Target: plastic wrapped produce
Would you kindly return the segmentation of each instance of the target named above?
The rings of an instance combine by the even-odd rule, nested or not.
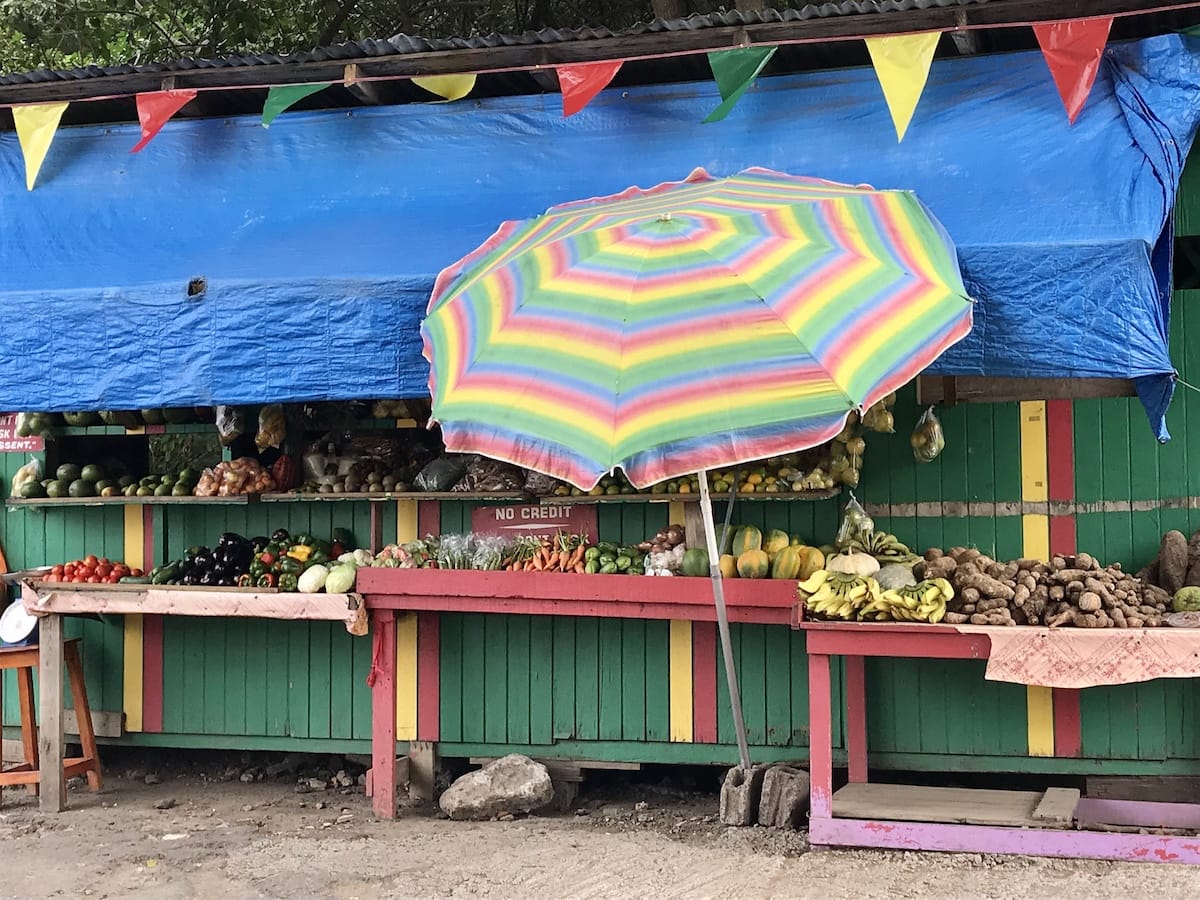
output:
[[[916,460],[922,463],[932,462],[944,448],[945,444],[943,429],[931,406],[922,416],[915,427],[910,440]]]
[[[287,430],[286,419],[283,404],[267,404],[260,409],[255,443],[260,452],[270,448],[280,448],[285,440]]]
[[[238,437],[245,433],[246,425],[244,410],[238,407],[221,405],[216,408],[216,425],[221,446],[230,447]]]

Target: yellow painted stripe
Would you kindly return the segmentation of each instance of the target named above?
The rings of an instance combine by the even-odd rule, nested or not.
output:
[[[139,615],[125,615],[123,626],[123,653],[122,708],[125,715],[125,730],[129,732],[141,732],[143,728],[143,617]],[[143,506],[139,504],[132,504],[124,507],[124,536],[123,561],[131,567],[145,568],[144,545]]]
[[[693,742],[693,674],[692,623],[688,621],[671,620],[669,628],[669,646],[670,742]]]
[[[685,525],[685,505],[683,501],[673,501],[668,502],[668,525],[672,524]]]
[[[1045,515],[1026,515],[1022,517],[1023,539],[1023,555],[1027,558],[1047,561],[1050,555],[1049,550],[1049,517]]]
[[[419,537],[417,533],[418,525],[418,509],[416,499],[397,500],[397,517],[396,521],[397,529],[397,543],[404,543],[415,540]]]
[[[417,616],[413,613],[406,613],[397,616],[396,679],[396,688],[397,740],[416,741],[417,731]]]
[[[1046,421],[1046,405],[1044,401],[1029,401],[1020,403],[1021,462],[1022,500],[1027,502],[1048,501],[1048,463]]]
[[[141,732],[143,728],[143,616],[126,614],[124,618],[122,706],[125,717],[124,729],[128,732]]]
[[[1054,737],[1053,700],[1052,688],[1031,685],[1027,687],[1028,747],[1028,755],[1038,757],[1053,757],[1055,744]]]

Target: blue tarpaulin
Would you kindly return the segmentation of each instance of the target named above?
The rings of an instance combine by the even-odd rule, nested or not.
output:
[[[10,363],[0,371],[0,408],[52,410],[423,395],[427,387],[418,329],[435,273],[485,240],[502,220],[532,217],[555,203],[683,178],[697,165],[721,176],[755,165],[840,181],[915,190],[956,241],[969,290],[978,301],[973,334],[938,361],[939,373],[1026,377],[1134,377],[1161,437],[1173,370],[1167,351],[1171,206],[1200,112],[1200,65],[1183,38],[1172,35],[1110,48],[1090,100],[1076,126],[1070,127],[1044,61],[1035,53],[937,61],[905,141],[899,145],[873,72],[857,69],[761,79],[725,121],[700,124],[720,99],[711,83],[606,90],[581,113],[564,121],[557,95],[283,115],[266,131],[254,117],[173,121],[139,154],[131,155],[137,126],[66,128],[57,135],[34,192],[27,194],[16,134],[0,134],[0,291]],[[204,291],[188,297],[188,282],[204,278]]]

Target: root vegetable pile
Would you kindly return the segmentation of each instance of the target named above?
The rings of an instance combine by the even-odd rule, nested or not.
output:
[[[1162,624],[1162,615],[1170,609],[1171,596],[1166,590],[1123,571],[1119,563],[1103,567],[1089,554],[1081,553],[1075,556],[1055,556],[1048,564],[1031,558],[1002,563],[971,549],[958,547],[945,551],[931,548],[915,569],[916,579],[946,578],[954,586],[955,596],[947,605],[945,623],[1006,626],[1023,625],[1045,625],[1050,627],[1119,628],[1157,627]],[[1186,544],[1184,540],[1184,562],[1186,566]]]

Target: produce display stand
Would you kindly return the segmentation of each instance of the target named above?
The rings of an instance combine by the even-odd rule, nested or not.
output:
[[[809,841],[815,847],[852,847],[1012,854],[1200,864],[1200,840],[1193,836],[1140,833],[1114,833],[1114,828],[1153,830],[1165,828],[1200,831],[1200,804],[1142,802],[1080,798],[1077,790],[1052,789],[1044,793],[923,787],[868,782],[865,657],[920,659],[988,659],[993,649],[988,628],[933,625],[849,623],[797,621],[793,625],[805,631],[809,664],[811,798]],[[845,658],[845,717],[849,784],[833,791],[832,750],[833,746],[830,661],[835,655]],[[1110,654],[1117,660],[1140,641],[1140,630],[1130,629],[1108,633]],[[1045,640],[1070,642],[1081,636],[1078,631],[1026,627],[1021,630],[1042,632]]]
[[[370,613],[374,644],[372,656],[372,803],[377,816],[394,819],[396,812],[396,617],[405,612],[453,612],[597,617],[715,622],[716,616],[710,579],[695,577],[666,577],[372,568],[359,570],[357,586]],[[763,580],[730,580],[725,586],[729,618],[731,622],[784,625],[792,621],[795,604],[794,582]]]
[[[240,617],[344,622],[349,633],[363,636],[368,628],[363,598],[357,594],[304,594],[250,589],[167,587],[136,585],[85,585],[43,584],[23,580],[20,593],[27,612],[39,617],[39,677],[38,681],[39,755],[43,774],[40,804],[44,811],[60,812],[65,807],[63,682],[64,664],[63,616],[70,615],[131,614],[214,617]]]

